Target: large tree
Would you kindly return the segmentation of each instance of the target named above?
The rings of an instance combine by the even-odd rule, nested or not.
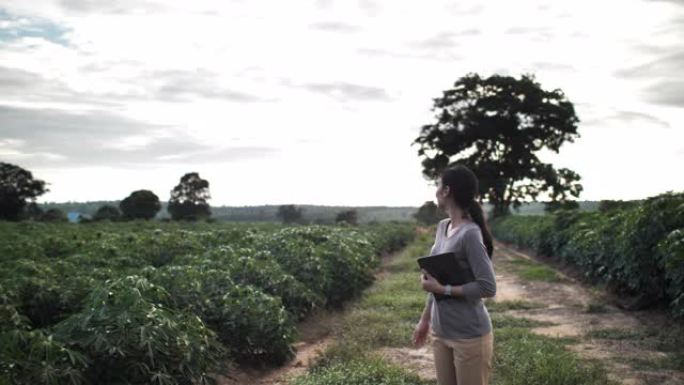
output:
[[[161,210],[161,204],[158,196],[151,191],[147,190],[138,190],[133,192],[127,197],[121,201],[119,207],[124,218],[129,219],[152,219]]]
[[[179,184],[171,191],[171,195],[167,209],[174,220],[184,219],[185,220],[196,220],[202,218],[208,218],[211,214],[210,207],[207,201],[210,197],[209,184],[207,180],[200,178],[199,174],[195,172],[190,172],[181,177]]]
[[[357,225],[358,223],[358,214],[357,210],[351,209],[349,210],[344,210],[337,213],[335,221],[337,223],[345,222],[351,225]]]
[[[548,91],[541,88],[532,75],[523,75],[520,79],[496,75],[484,78],[472,73],[457,80],[452,88],[443,92],[442,96],[434,99],[435,122],[423,126],[419,135],[412,144],[419,144],[418,156],[422,156],[423,175],[430,180],[436,179],[442,170],[456,164],[462,164],[472,169],[479,176],[481,200],[488,200],[494,207],[494,215],[507,214],[511,205],[516,208],[526,199],[536,200],[540,194],[546,193],[551,201],[564,201],[570,197],[578,197],[582,189],[579,174],[566,168],[555,169],[552,165],[541,161],[537,156],[537,152],[545,148],[558,153],[562,144],[578,138],[577,125],[579,121],[575,113],[573,105],[559,89]]]
[[[277,213],[277,217],[281,219],[285,224],[298,223],[303,223],[303,209],[294,205],[290,204],[288,205],[283,205],[279,206]]]
[[[61,210],[57,208],[53,208],[49,209],[42,215],[41,220],[47,222],[67,222],[68,220],[67,215]]]
[[[35,198],[50,190],[46,189],[46,184],[43,180],[34,179],[32,173],[16,165],[4,162],[0,162],[0,219],[14,221],[19,220],[26,205],[27,201],[34,202]]]
[[[35,202],[31,202],[26,205],[22,211],[22,214],[19,215],[22,220],[32,220],[37,221],[41,219],[45,213],[43,209]]]
[[[440,210],[436,204],[432,201],[426,201],[417,211],[413,216],[416,220],[424,224],[429,225],[436,224],[442,219],[446,217],[446,214]]]
[[[105,220],[116,221],[121,218],[121,214],[120,210],[116,207],[111,205],[104,205],[99,207],[93,217],[93,221],[100,221]]]

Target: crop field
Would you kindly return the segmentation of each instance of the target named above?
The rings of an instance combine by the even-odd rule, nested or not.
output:
[[[215,373],[224,373],[227,362],[280,364],[294,357],[293,342],[297,336],[294,325],[317,308],[333,309],[356,297],[374,281],[373,271],[379,264],[381,255],[400,249],[415,237],[413,225],[394,223],[354,226],[288,226],[269,224],[187,224],[134,221],[126,223],[95,223],[86,225],[0,222],[0,384],[196,384],[211,383]]]
[[[684,318],[684,192],[660,194],[638,203],[592,212],[560,211],[553,215],[543,216],[509,216],[492,222],[494,235],[500,240],[520,246],[567,264],[580,271],[588,281],[604,283],[623,295],[637,296],[646,306],[661,302],[674,317]]]

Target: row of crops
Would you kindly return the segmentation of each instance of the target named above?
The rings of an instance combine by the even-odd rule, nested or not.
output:
[[[539,254],[557,258],[578,268],[589,280],[607,283],[613,289],[624,294],[641,296],[654,304],[663,303],[675,317],[684,318],[684,193],[668,192],[634,204],[617,206],[594,212],[561,211],[553,215],[543,216],[511,216],[492,221],[492,230],[498,239],[533,249]]]
[[[409,224],[393,223],[355,227],[204,224],[167,224],[134,222],[125,224],[70,225],[66,224],[0,223],[0,384],[201,384],[213,382],[214,373],[225,373],[227,363],[257,362],[279,364],[294,356],[295,324],[317,308],[333,308],[356,296],[373,281],[373,271],[379,264],[379,255],[399,249],[414,238],[414,228]]]

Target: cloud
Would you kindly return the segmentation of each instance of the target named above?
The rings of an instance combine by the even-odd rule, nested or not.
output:
[[[324,9],[328,9],[332,7],[334,3],[334,0],[317,0],[316,2],[316,6],[319,8]]]
[[[177,70],[149,72],[140,77],[140,80],[155,84],[161,83],[154,93],[154,98],[165,101],[172,101],[176,102],[191,101],[195,98],[218,99],[222,99],[227,101],[247,103],[273,101],[274,99],[265,97],[258,95],[231,89],[222,85],[222,80],[218,74],[207,70],[201,70],[194,71],[181,71]]]
[[[363,12],[369,16],[377,16],[380,11],[380,7],[376,1],[368,0],[356,0],[356,6],[359,10]],[[323,10],[329,10],[335,7],[335,0],[317,0],[315,4],[316,7]]]
[[[659,126],[663,128],[669,128],[671,127],[669,123],[652,115],[643,112],[633,111],[617,111],[610,115],[598,116],[594,118],[582,121],[582,125],[588,125],[597,126],[609,124],[610,125],[625,126],[625,125],[636,126],[640,125],[650,127],[655,126]]]
[[[57,79],[48,79],[39,74],[19,69],[0,66],[0,87],[6,100],[21,100],[26,102],[79,104],[93,106],[105,106],[114,107],[126,102],[137,100],[154,100],[170,102],[185,102],[200,99],[215,99],[243,103],[265,102],[275,100],[272,98],[228,88],[224,86],[221,77],[217,74],[206,70],[188,71],[177,70],[163,71],[145,71],[128,79],[119,79],[127,85],[122,91],[114,92],[110,90],[101,92],[89,91],[77,92],[64,82]],[[81,70],[94,75],[118,63],[82,65]]]
[[[670,81],[664,81],[656,83],[646,88],[643,93],[647,101],[657,104],[679,107],[684,107],[684,81],[680,80],[672,80]]]
[[[395,51],[391,50],[374,48],[360,48],[356,51],[361,55],[374,56],[387,57],[391,58],[404,59],[423,59],[430,58],[429,55],[421,54],[415,54]]]
[[[542,41],[547,41],[553,39],[554,35],[550,29],[546,27],[535,27],[519,26],[508,28],[505,30],[505,34],[512,35],[530,35],[533,40]]]
[[[467,36],[475,36],[480,34],[479,29],[471,28],[456,32],[449,31],[438,33],[438,34],[426,39],[413,42],[409,45],[420,49],[435,50],[440,50],[453,47],[458,46],[457,38]]]
[[[473,4],[466,4],[466,2],[450,2],[447,6],[447,10],[451,13],[455,15],[462,16],[476,16],[480,14],[485,10],[485,6],[481,3]]]
[[[27,37],[42,38],[53,43],[65,46],[68,46],[68,35],[72,30],[61,26],[45,19],[34,17],[15,16],[9,14],[4,10],[0,8],[0,42],[7,42]]]
[[[680,0],[647,0],[645,1],[654,2],[666,2],[673,3],[677,5],[682,5],[682,1]]]
[[[372,16],[377,16],[379,13],[380,8],[377,3],[376,1],[368,0],[358,0],[358,4],[359,8],[369,15]]]
[[[465,58],[462,55],[453,53],[446,49],[424,49],[402,51],[396,50],[390,50],[382,48],[360,48],[356,51],[361,55],[370,56],[385,57],[393,59],[401,59],[435,61],[439,61],[452,63]],[[410,45],[413,43],[407,43]]]
[[[621,69],[614,72],[616,76],[629,79],[646,80],[652,80],[649,85],[644,88],[641,93],[646,101],[657,104],[680,107],[684,107],[684,82],[681,78],[680,74],[681,68],[684,68],[684,50],[673,54],[668,54],[644,64],[626,69]]]
[[[472,38],[481,34],[480,30],[476,28],[468,28],[457,31],[442,31],[424,39],[408,41],[404,45],[405,49],[398,49],[376,48],[366,47],[357,49],[356,52],[362,55],[384,57],[395,59],[402,59],[438,61],[454,62],[465,58],[461,53],[457,53],[452,49],[460,46],[463,38]],[[458,52],[463,52],[467,50],[461,50]]]
[[[82,0],[59,0],[59,4],[62,9],[70,13],[77,14],[87,14],[96,13],[103,14],[107,13],[112,14],[127,14],[138,13],[157,14],[168,9],[161,1],[139,0],[112,0],[104,1]]]
[[[657,125],[665,128],[669,128],[670,124],[652,115],[646,113],[633,111],[620,111],[611,118],[624,122],[633,123],[645,123],[651,125]]]
[[[657,59],[653,60],[641,65],[625,69],[621,69],[614,72],[616,76],[627,78],[653,78],[674,76],[678,76],[680,71],[684,66],[684,50],[676,53],[665,55]]]
[[[343,101],[351,100],[358,101],[386,101],[391,99],[386,90],[381,88],[342,82],[334,82],[330,83],[312,83],[304,84],[302,87],[312,92],[323,94]]]
[[[193,162],[203,162],[220,163],[248,158],[268,156],[278,151],[274,148],[254,146],[211,145],[203,143],[184,133],[177,128],[137,121],[103,111],[94,111],[83,113],[76,113],[50,109],[34,109],[0,106],[0,152],[4,158],[25,162],[31,167],[51,168],[93,166],[150,167],[160,163],[180,162],[185,164]]]
[[[534,68],[540,70],[557,71],[573,71],[577,70],[571,65],[563,63],[545,62],[539,61],[541,62],[535,62],[530,65]]]
[[[663,23],[649,35],[647,41],[631,45],[635,51],[646,55],[650,59],[638,65],[627,68],[620,68],[612,72],[616,77],[626,79],[640,81],[648,84],[640,91],[644,101],[667,106],[684,107],[684,82],[681,76],[681,70],[684,66],[684,51],[679,44],[667,43],[673,41],[680,42],[684,37],[684,16],[680,15],[668,19],[667,22]],[[681,6],[681,2],[673,1],[671,2]],[[680,11],[684,9],[679,7]]]
[[[351,24],[340,22],[320,22],[316,23],[310,24],[310,28],[318,30],[333,32],[350,33],[356,32],[360,30],[360,27]]]
[[[118,104],[110,98],[90,93],[77,92],[71,89],[67,84],[60,80],[56,79],[48,79],[38,74],[20,69],[0,66],[0,89],[5,100],[21,100],[22,102],[45,103],[55,103],[80,104],[104,106],[116,106]]]

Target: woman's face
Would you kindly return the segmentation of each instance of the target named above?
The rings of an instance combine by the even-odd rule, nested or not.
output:
[[[446,197],[449,193],[449,186],[443,186],[442,183],[441,179],[437,179],[437,189],[435,193],[435,194],[437,201],[437,205],[440,209],[445,207],[444,203],[446,199]]]

